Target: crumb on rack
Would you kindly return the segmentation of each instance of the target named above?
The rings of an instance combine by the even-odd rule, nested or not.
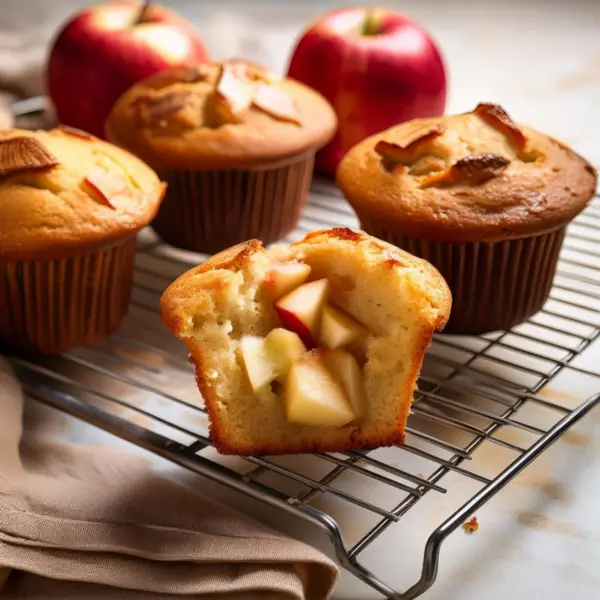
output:
[[[470,520],[464,523],[463,523],[462,527],[466,533],[472,533],[476,532],[479,528],[479,525],[476,517],[474,515]]]

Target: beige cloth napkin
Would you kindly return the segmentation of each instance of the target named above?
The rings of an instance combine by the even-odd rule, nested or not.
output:
[[[338,570],[334,563],[316,549],[271,530],[172,481],[154,474],[144,459],[105,447],[90,447],[56,442],[36,431],[34,436],[22,427],[23,396],[20,386],[6,360],[0,356],[0,564],[26,573],[11,575],[4,590],[7,598],[113,598],[133,600],[155,598],[251,598],[324,599],[329,597],[338,577]]]

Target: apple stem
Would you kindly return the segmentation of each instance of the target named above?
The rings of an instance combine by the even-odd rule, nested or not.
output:
[[[361,34],[364,36],[371,36],[376,35],[380,33],[379,22],[376,9],[366,9],[365,17],[362,26]]]
[[[151,0],[144,0],[143,4],[134,23],[134,25],[138,25],[144,23],[145,21],[146,14],[150,6]]]

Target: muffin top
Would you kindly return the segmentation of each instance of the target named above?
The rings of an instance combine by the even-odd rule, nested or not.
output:
[[[304,85],[289,78],[279,79],[262,67],[244,60],[231,60],[226,62],[177,67],[150,77],[129,89],[117,102],[107,120],[107,136],[114,142],[131,151],[154,167],[209,170],[250,167],[255,164],[276,163],[294,155],[325,146],[335,132],[336,118],[333,109],[321,95]]]
[[[597,176],[591,165],[565,145],[528,127],[515,124],[499,105],[479,104],[473,112],[458,115],[410,121],[370,137],[357,145],[342,159],[337,172],[337,183],[363,222],[394,233],[439,241],[496,241],[541,233],[564,225],[579,213],[595,193]]]
[[[38,260],[69,257],[105,245],[136,232],[148,224],[154,216],[164,193],[165,186],[151,169],[129,153],[79,130],[62,127],[48,131],[5,130],[0,132],[0,260]]]

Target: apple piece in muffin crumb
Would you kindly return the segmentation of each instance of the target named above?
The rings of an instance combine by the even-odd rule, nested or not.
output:
[[[265,277],[264,285],[271,297],[276,300],[303,284],[309,277],[311,270],[310,266],[305,263],[294,261],[283,261],[273,265],[268,271]]]
[[[328,279],[322,279],[304,284],[285,295],[274,304],[283,326],[297,333],[308,348],[315,347],[323,309],[328,295],[330,285]]]
[[[289,422],[311,427],[340,427],[354,420],[356,416],[353,410],[347,395],[341,383],[327,366],[325,359],[325,351],[318,349],[307,353],[292,364],[285,385],[285,397],[286,417]]]
[[[324,307],[322,315],[319,338],[319,342],[325,347],[330,349],[334,349],[349,345],[367,335],[367,330],[355,319],[352,316],[331,304],[329,304]]]
[[[59,163],[58,159],[37,139],[33,137],[20,136],[16,136],[0,140],[0,177],[6,176],[22,172],[51,168],[57,166]]]
[[[127,189],[127,182],[117,174],[112,173],[101,167],[95,166],[85,178],[84,182],[86,186],[91,193],[90,195],[100,203],[113,209],[115,209],[114,199],[118,196],[123,195]]]

